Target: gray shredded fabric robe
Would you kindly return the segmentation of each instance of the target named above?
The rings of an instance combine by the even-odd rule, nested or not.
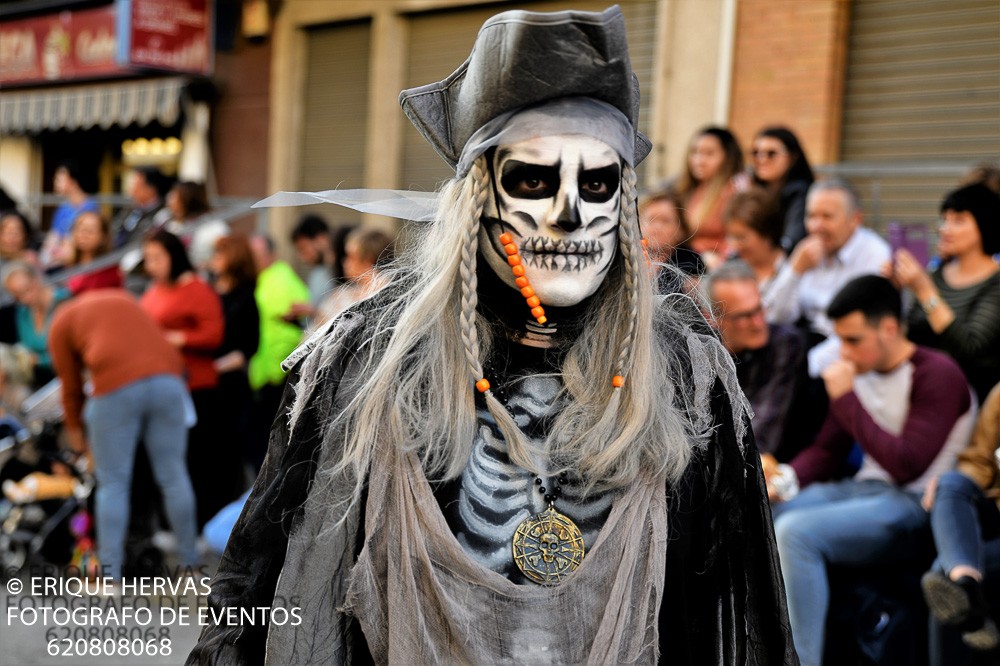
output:
[[[796,664],[769,509],[743,396],[738,389],[731,361],[702,318],[678,315],[678,307],[694,313],[692,303],[669,298],[658,310],[658,336],[679,361],[677,394],[704,433],[681,480],[645,493],[642,506],[615,507],[609,520],[631,519],[641,526],[642,539],[617,539],[633,560],[616,571],[608,565],[608,581],[641,577],[649,612],[619,613],[621,620],[570,604],[553,604],[563,586],[514,591],[487,577],[470,562],[442,569],[436,565],[456,543],[417,544],[422,533],[447,527],[413,456],[392,448],[370,475],[361,502],[348,503],[355,479],[333,476],[326,470],[340,456],[342,439],[331,424],[353,395],[359,363],[352,353],[365,338],[366,311],[379,306],[379,295],[346,313],[326,332],[315,336],[288,360],[292,369],[265,463],[224,553],[208,602],[213,608],[287,607],[300,609],[302,623],[265,626],[206,626],[187,664],[296,664],[472,662],[483,663],[661,663],[691,665]],[[507,651],[525,644],[500,626],[488,640],[482,636],[489,612],[460,624],[437,611],[502,598],[521,603],[520,613],[545,612],[549,626],[578,624],[587,644],[555,654],[515,654]],[[614,609],[624,608],[643,598],[622,582]],[[656,546],[666,513],[665,556]],[[421,599],[420,608],[393,607]],[[462,599],[465,588],[455,580],[469,582],[469,599]],[[511,611],[497,604],[497,618]],[[398,509],[401,502],[421,506]],[[411,534],[401,545],[399,533]]]

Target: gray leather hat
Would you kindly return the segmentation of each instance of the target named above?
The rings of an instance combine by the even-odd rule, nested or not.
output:
[[[635,165],[649,153],[651,144],[636,128],[639,108],[639,87],[629,59],[624,18],[618,5],[601,12],[566,11],[542,13],[517,10],[500,13],[486,21],[478,33],[471,55],[458,69],[442,81],[402,91],[399,98],[403,111],[423,136],[449,165],[456,167],[466,142],[479,129],[494,118],[513,111],[564,97],[588,97],[608,103],[623,113],[635,131]]]

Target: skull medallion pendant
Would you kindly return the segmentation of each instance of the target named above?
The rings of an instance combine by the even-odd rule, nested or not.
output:
[[[523,574],[530,580],[541,585],[552,586],[557,585],[569,574],[576,570],[582,562],[585,552],[584,542],[579,528],[567,517],[563,515],[550,506],[546,511],[523,521],[517,528],[514,535],[512,545],[514,561]]]

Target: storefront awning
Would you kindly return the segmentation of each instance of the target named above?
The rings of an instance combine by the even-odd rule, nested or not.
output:
[[[180,116],[181,94],[186,81],[185,77],[170,77],[111,83],[100,83],[78,86],[0,92],[0,134],[34,133],[45,130],[102,128],[106,129],[112,126],[146,125],[155,120],[166,126],[173,126]]]

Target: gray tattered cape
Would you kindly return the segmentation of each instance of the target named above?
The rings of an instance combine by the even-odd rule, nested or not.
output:
[[[363,546],[364,500],[344,516],[342,508],[355,483],[350,478],[331,478],[325,471],[340,454],[340,440],[330,425],[349,400],[358,365],[352,353],[365,338],[365,311],[377,306],[378,296],[342,316],[332,331],[315,337],[294,355],[283,407],[273,429],[268,457],[226,549],[209,598],[212,607],[301,607],[301,625],[207,626],[187,663],[195,664],[329,664],[370,661],[369,647],[355,619],[343,612],[349,572]],[[685,385],[678,388],[705,427],[707,440],[699,444],[682,481],[665,489],[669,507],[667,560],[658,622],[660,657],[670,664],[798,664],[792,646],[769,509],[742,395],[734,391],[733,369],[724,351],[706,326],[679,324],[685,317],[660,316],[659,333],[663,344],[670,345],[681,365],[675,374]],[[567,609],[566,622],[573,622],[574,609]]]

